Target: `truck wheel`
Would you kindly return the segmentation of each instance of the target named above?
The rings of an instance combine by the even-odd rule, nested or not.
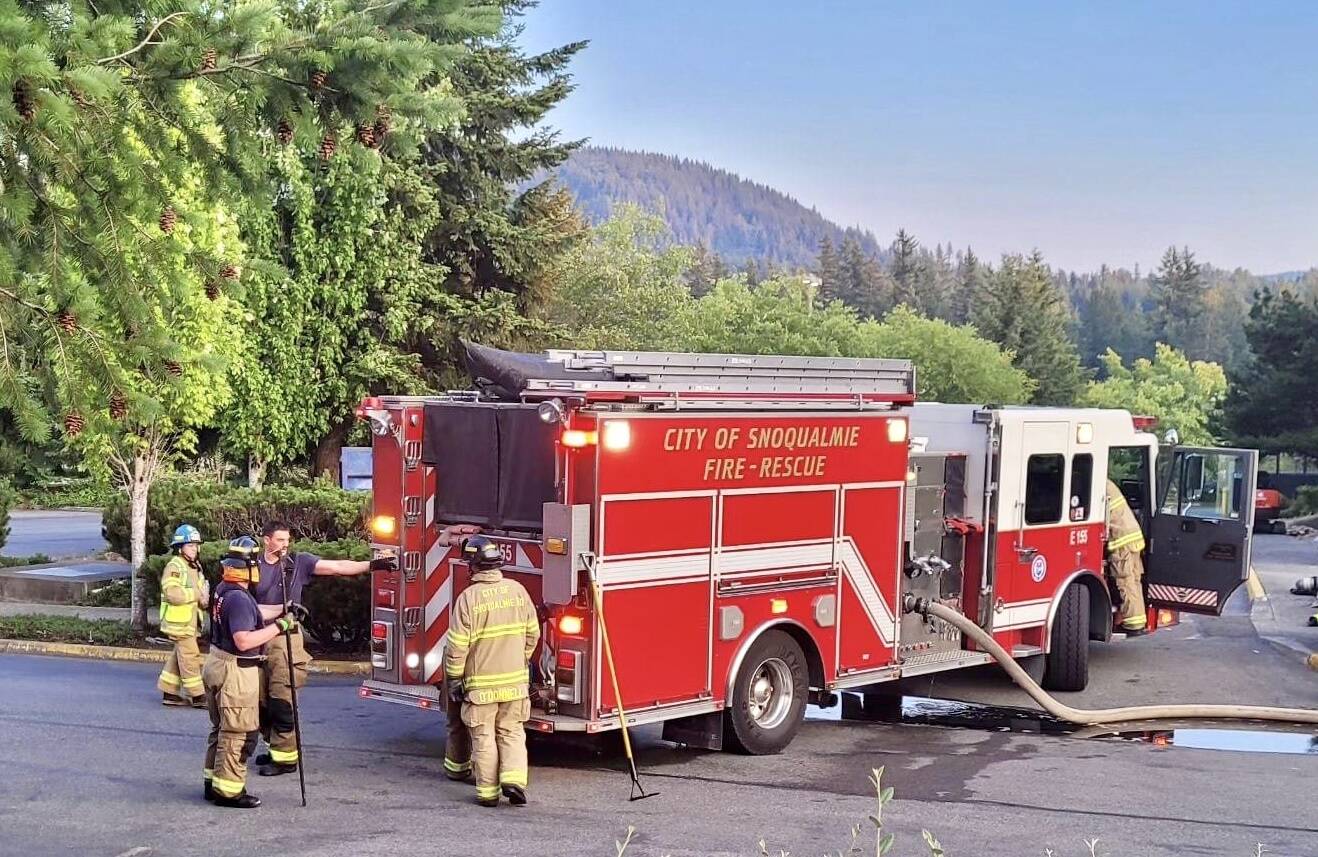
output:
[[[803,722],[808,693],[808,669],[801,646],[789,634],[779,631],[767,631],[752,644],[741,664],[733,686],[731,704],[725,712],[728,739],[731,749],[751,755],[779,754],[790,742]]]
[[[1051,638],[1051,650],[1047,653],[1045,670],[1042,684],[1046,689],[1062,691],[1082,691],[1087,686],[1088,674],[1090,595],[1088,588],[1078,584],[1071,584],[1064,592],[1053,624]]]

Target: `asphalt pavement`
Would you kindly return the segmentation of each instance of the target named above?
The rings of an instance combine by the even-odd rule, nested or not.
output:
[[[10,513],[10,535],[0,550],[6,556],[28,556],[42,552],[54,559],[93,556],[108,547],[101,535],[102,517],[100,511],[60,510],[15,510]]]
[[[1119,739],[1048,734],[1045,722],[1028,715],[967,709],[976,728],[945,726],[946,703],[914,703],[936,713],[923,724],[828,722],[838,709],[817,713],[780,757],[749,757],[689,750],[661,742],[655,729],[641,730],[638,742],[644,783],[659,796],[632,804],[622,758],[613,745],[538,741],[532,748],[531,806],[490,810],[474,806],[472,788],[442,777],[443,718],[436,713],[358,699],[355,680],[317,676],[301,696],[310,807],[298,807],[296,776],[250,780],[267,805],[253,812],[217,810],[202,801],[200,772],[207,724],[204,712],[160,707],[153,665],[0,655],[0,855],[101,854],[119,857],[172,854],[400,855],[405,854],[526,855],[612,854],[630,824],[638,829],[628,855],[758,855],[761,837],[771,853],[817,854],[849,848],[852,826],[862,824],[860,847],[873,849],[871,770],[882,765],[897,798],[883,811],[887,831],[897,834],[897,854],[925,854],[920,830],[931,830],[952,855],[1089,855],[1085,840],[1098,839],[1097,855],[1213,855],[1249,857],[1261,842],[1267,855],[1318,856],[1318,822],[1313,799],[1318,778],[1318,739],[1309,728],[1267,733],[1242,724],[1210,724]],[[1181,625],[1144,638],[1092,646],[1090,689],[1060,696],[1075,707],[1198,701],[1318,707],[1318,675],[1304,668],[1295,652],[1259,637],[1242,591],[1222,618],[1187,617]],[[1025,704],[1023,697],[994,667],[943,675],[906,692],[1003,705]],[[1257,540],[1254,563],[1276,603],[1275,583],[1303,568],[1314,543],[1278,536]]]
[[[1318,575],[1318,543],[1313,536],[1256,535],[1253,541],[1254,564],[1267,595],[1253,603],[1251,617],[1260,634],[1275,645],[1301,656],[1318,651],[1318,626],[1308,626],[1309,618],[1318,613],[1318,597],[1291,595],[1290,590],[1298,578]]]

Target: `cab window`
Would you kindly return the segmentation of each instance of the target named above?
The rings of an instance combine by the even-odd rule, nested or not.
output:
[[[1060,454],[1031,455],[1027,462],[1025,509],[1025,521],[1026,525],[1058,523],[1062,518],[1065,457]]]
[[[1070,520],[1075,522],[1088,520],[1090,511],[1093,482],[1093,456],[1088,453],[1073,455],[1070,482]]]

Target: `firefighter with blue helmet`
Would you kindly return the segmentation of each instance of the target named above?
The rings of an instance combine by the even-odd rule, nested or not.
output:
[[[203,573],[199,559],[201,536],[196,528],[188,524],[181,524],[174,533],[170,545],[173,554],[162,571],[159,616],[161,633],[173,641],[173,649],[158,678],[157,687],[161,690],[163,705],[205,707],[205,694],[201,675],[202,657],[198,646],[201,612],[209,602],[209,586]]]
[[[222,579],[214,593],[211,608],[211,646],[202,673],[211,725],[204,764],[204,797],[218,806],[233,808],[256,808],[262,802],[246,790],[247,762],[256,745],[260,727],[259,706],[264,646],[277,636],[296,627],[295,619],[283,615],[270,624],[249,588],[259,583],[260,569],[257,559],[260,549],[254,538],[244,536],[231,540],[226,558],[222,562]]]

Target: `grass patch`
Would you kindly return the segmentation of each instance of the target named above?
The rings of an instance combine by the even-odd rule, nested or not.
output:
[[[36,554],[25,557],[0,556],[0,568],[6,568],[45,564],[52,562],[52,558],[44,554]]]
[[[0,617],[0,638],[11,639],[128,647],[147,645],[145,636],[134,634],[128,622],[106,619],[92,620],[75,617],[38,614]]]

